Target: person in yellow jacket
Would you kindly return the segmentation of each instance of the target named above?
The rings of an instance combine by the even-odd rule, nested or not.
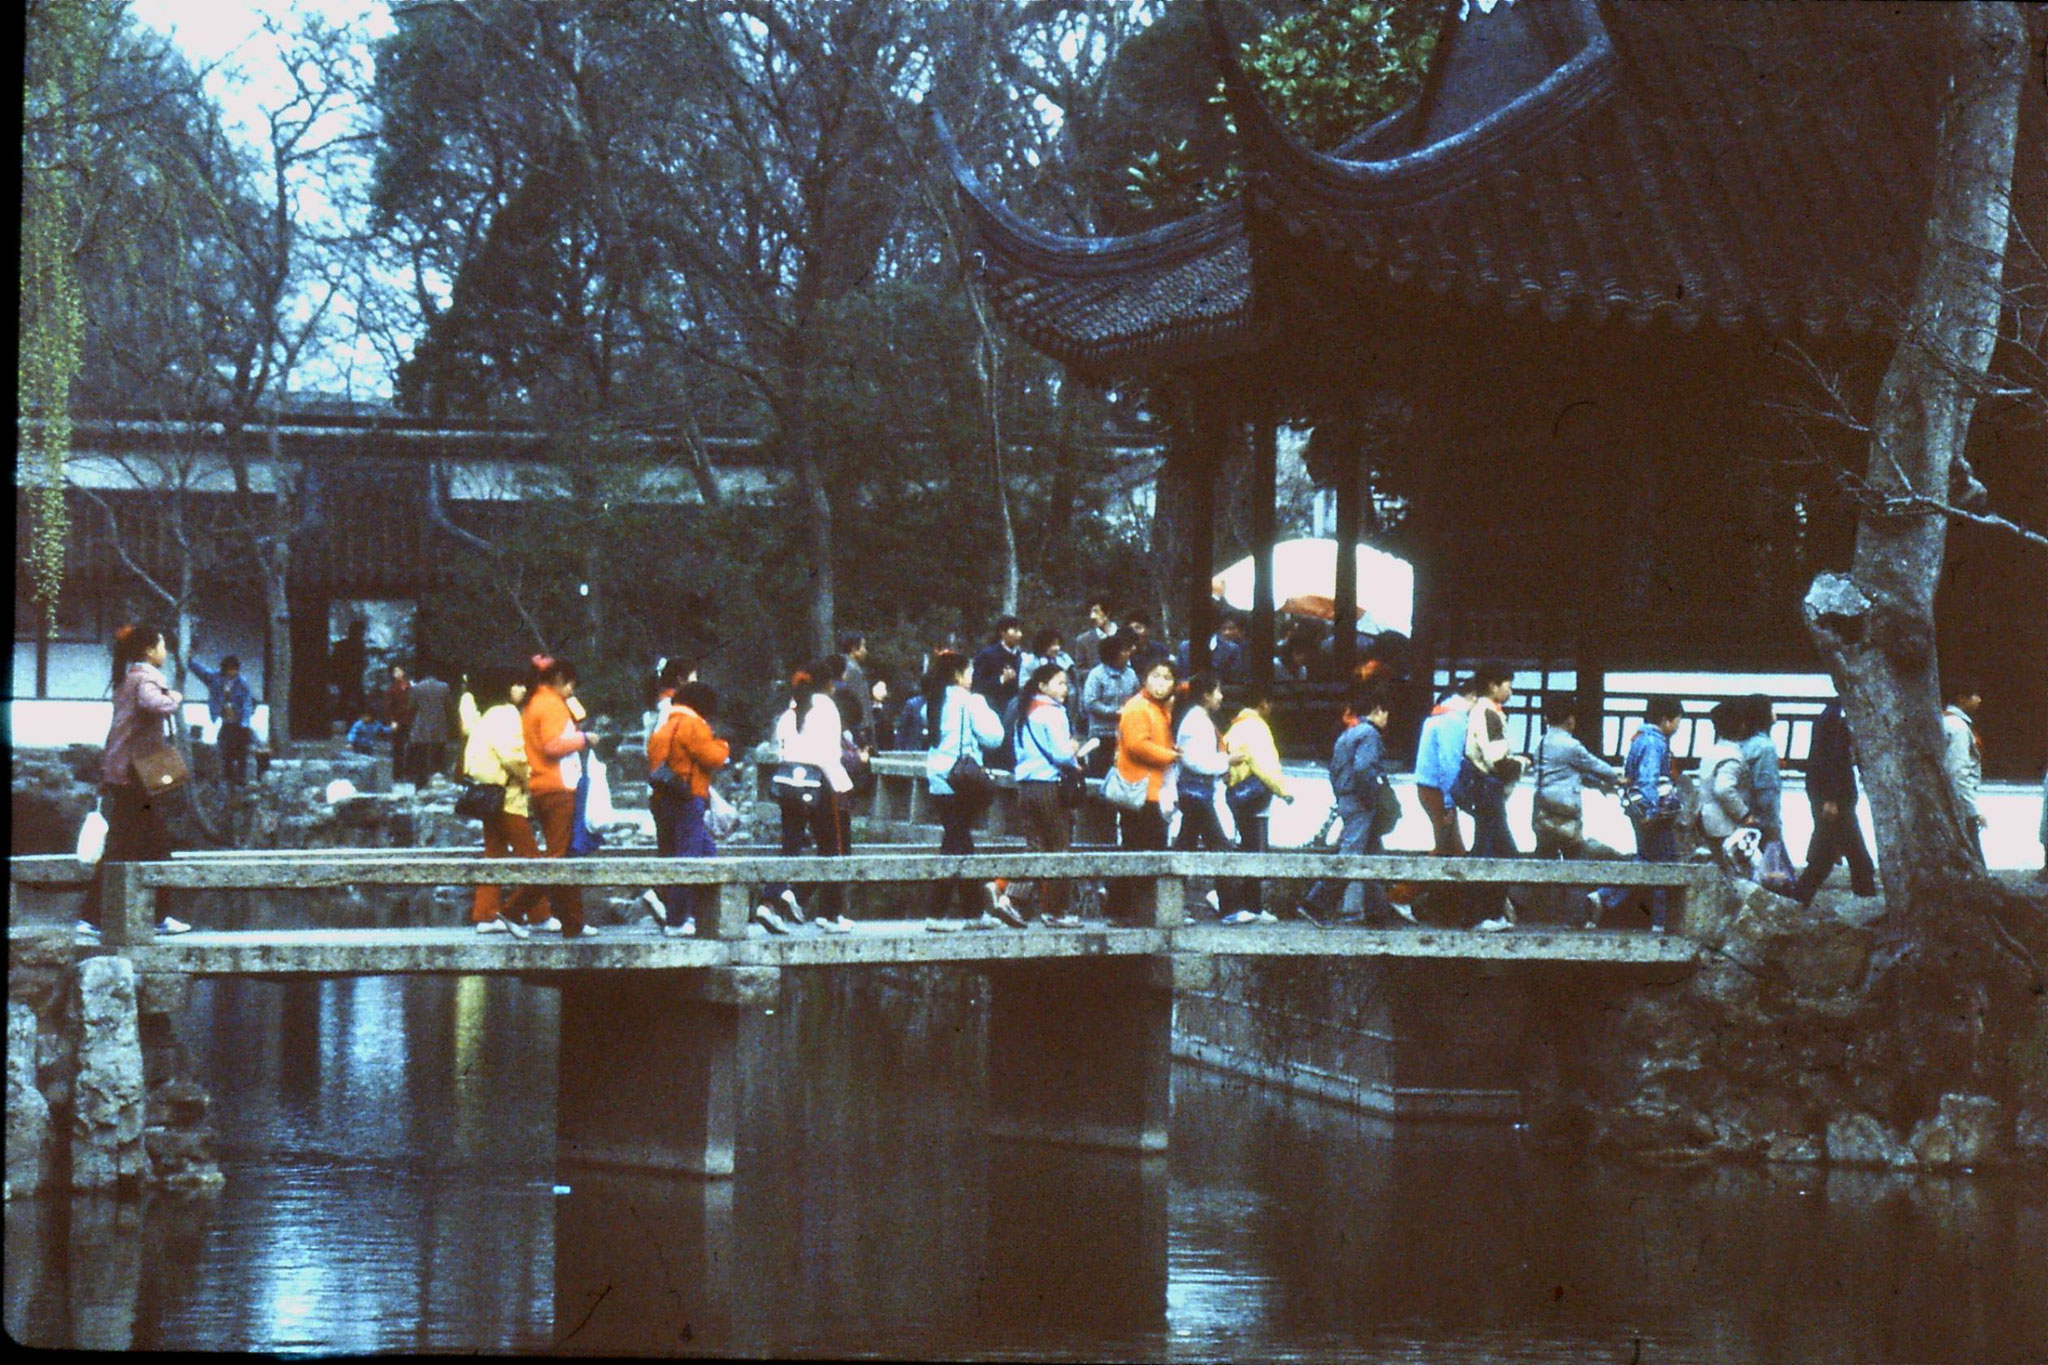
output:
[[[1241,708],[1220,742],[1231,763],[1226,778],[1226,796],[1238,834],[1237,851],[1259,853],[1268,847],[1266,819],[1272,799],[1293,803],[1282,773],[1276,740],[1269,725],[1273,707],[1265,686],[1254,683],[1241,691]],[[1256,878],[1230,878],[1218,882],[1219,906],[1226,924],[1273,923],[1278,918],[1262,908],[1262,884]]]
[[[469,728],[463,751],[462,774],[470,782],[504,787],[503,808],[482,820],[486,858],[535,858],[541,855],[531,820],[528,786],[529,768],[523,734],[521,708],[528,690],[511,668],[487,668],[479,671],[464,696],[474,694],[479,712]],[[523,939],[528,935],[528,914],[541,900],[541,887],[522,887],[509,895],[493,884],[475,887],[471,918],[478,933],[508,933]]]
[[[1163,851],[1167,848],[1167,820],[1161,804],[1169,771],[1181,755],[1174,745],[1170,701],[1176,681],[1174,666],[1169,660],[1157,660],[1144,674],[1138,694],[1125,703],[1119,714],[1116,771],[1128,782],[1146,784],[1146,803],[1134,810],[1118,811],[1120,844],[1124,850]],[[1129,882],[1116,882],[1109,887],[1110,915],[1114,921],[1128,912],[1134,889]]]

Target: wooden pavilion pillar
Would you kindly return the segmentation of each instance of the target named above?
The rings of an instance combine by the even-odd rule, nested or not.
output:
[[[1362,522],[1362,487],[1359,427],[1355,407],[1347,401],[1342,410],[1332,468],[1336,484],[1336,559],[1334,593],[1335,603],[1331,659],[1338,678],[1351,679],[1357,660],[1357,571],[1356,548]]]
[[[1253,679],[1262,684],[1272,682],[1276,647],[1273,556],[1276,537],[1277,459],[1277,398],[1270,388],[1261,393],[1253,419],[1251,496],[1253,519],[1254,584],[1250,634]]]
[[[1188,573],[1187,623],[1190,673],[1207,672],[1211,659],[1210,637],[1216,625],[1211,586],[1214,572],[1215,514],[1215,486],[1222,469],[1229,409],[1223,401],[1199,391],[1191,397],[1192,436],[1187,494]]]

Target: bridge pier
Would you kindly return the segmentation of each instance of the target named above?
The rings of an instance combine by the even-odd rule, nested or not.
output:
[[[561,988],[557,1118],[558,1157],[562,1162],[680,1172],[711,1178],[728,1178],[734,1173],[740,1070],[765,1043],[765,1012],[780,996],[780,968],[721,967],[628,973],[591,971],[569,974]]]
[[[1168,1135],[1173,1002],[1172,963],[1154,958],[1086,958],[992,963],[986,970],[990,986],[987,1075],[990,1133],[996,1136],[1145,1152],[1164,1152]]]

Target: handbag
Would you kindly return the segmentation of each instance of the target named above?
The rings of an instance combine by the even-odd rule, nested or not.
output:
[[[160,795],[176,790],[190,780],[190,770],[179,750],[167,741],[162,747],[136,755],[131,762],[132,771],[143,790],[152,795]]]
[[[1112,766],[1102,779],[1101,792],[1103,800],[1119,810],[1136,811],[1144,807],[1149,801],[1149,784],[1143,779],[1135,781],[1124,778],[1118,769]]]
[[[770,782],[772,792],[779,802],[791,802],[807,808],[817,805],[825,786],[825,772],[816,765],[798,762],[779,762],[772,771]]]
[[[945,778],[955,797],[964,799],[974,808],[978,810],[992,804],[996,788],[992,776],[966,751],[972,725],[963,705],[959,710],[962,732],[959,738],[955,762],[948,770]]]
[[[1399,823],[1401,816],[1401,806],[1398,796],[1390,782],[1383,779],[1378,783],[1374,801],[1371,829],[1372,836],[1378,838],[1390,833]]]
[[[460,791],[454,803],[454,813],[463,818],[481,820],[503,812],[507,788],[501,784],[469,782]]]
[[[1078,806],[1085,800],[1087,793],[1086,779],[1078,767],[1059,764],[1045,747],[1043,740],[1036,729],[1031,725],[1027,715],[1020,728],[1030,733],[1034,745],[1055,770],[1059,800],[1062,805],[1070,808]]]

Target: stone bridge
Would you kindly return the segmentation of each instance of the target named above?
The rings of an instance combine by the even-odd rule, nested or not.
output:
[[[1166,1146],[1170,1060],[1178,1055],[1386,1113],[1478,1118],[1512,1116],[1519,1102],[1521,1016],[1532,991],[1572,991],[1592,973],[1607,982],[1669,981],[1692,970],[1700,949],[1684,931],[1687,916],[1710,904],[1718,875],[1704,866],[1286,853],[864,853],[832,858],[729,856],[684,861],[632,855],[571,860],[496,860],[445,850],[186,855],[167,862],[107,866],[102,941],[72,945],[70,923],[31,925],[22,894],[84,876],[69,858],[20,858],[12,864],[13,935],[84,956],[124,958],[154,998],[195,977],[311,978],[392,974],[509,974],[560,990],[558,1155],[570,1161],[728,1176],[733,1173],[738,1069],[783,1064],[758,1045],[762,1012],[778,1003],[785,972],[892,965],[949,965],[983,971],[990,986],[987,1070],[991,1127],[998,1135],[1156,1153]],[[693,940],[616,927],[594,938],[479,936],[468,927],[308,927],[155,935],[157,892],[460,886],[483,882],[632,888],[692,883],[717,888]],[[1536,887],[1615,885],[1674,888],[1681,903],[1674,934],[1526,926],[1503,934],[1434,928],[1318,928],[1312,924],[1230,927],[1189,918],[1190,882],[1217,876]],[[1141,890],[1128,922],[932,935],[920,919],[864,918],[849,935],[749,937],[747,915],[762,882],[908,888],[940,879],[988,879],[1123,878]],[[1275,1052],[1277,1005],[1246,997],[1246,976],[1286,962],[1320,964],[1326,989],[1312,1008],[1294,1007],[1295,1041]]]

